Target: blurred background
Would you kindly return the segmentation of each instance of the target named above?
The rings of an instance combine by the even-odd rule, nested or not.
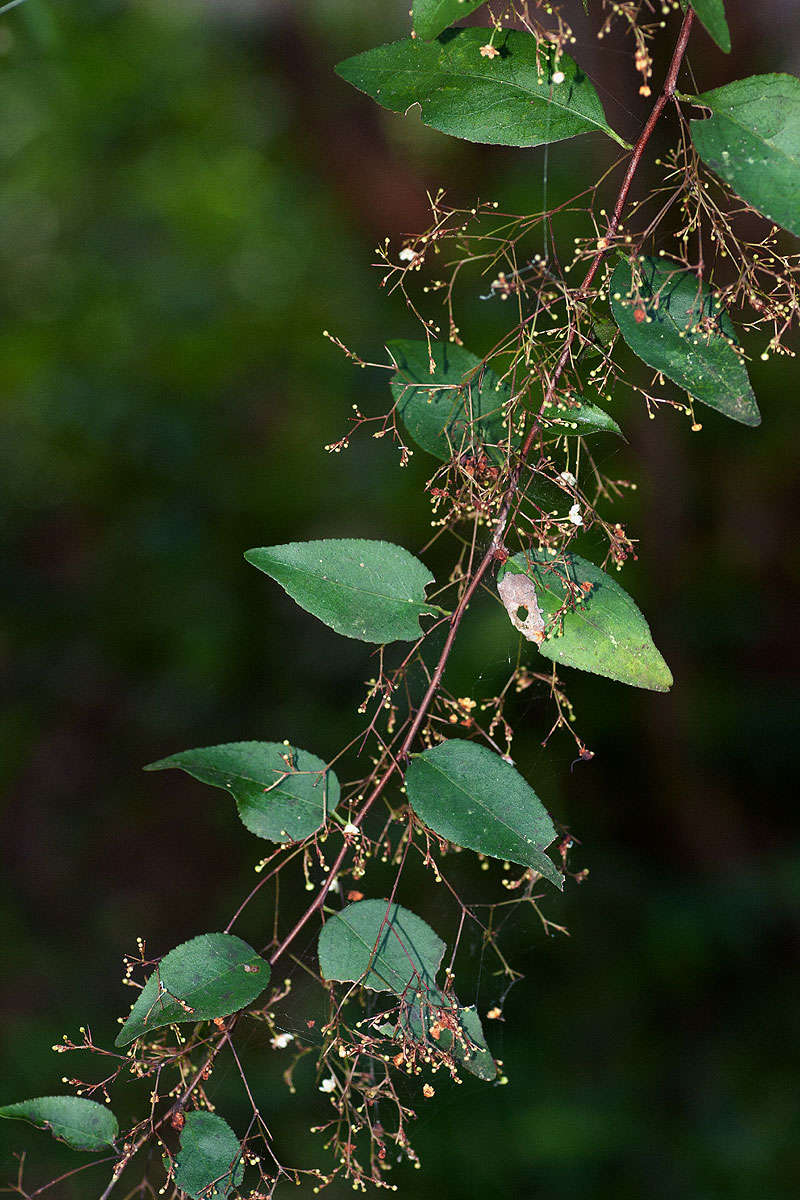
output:
[[[402,471],[388,442],[357,437],[347,454],[327,457],[320,448],[343,434],[352,402],[376,414],[387,406],[385,376],[353,369],[320,334],[327,327],[376,362],[387,338],[416,335],[402,302],[378,290],[374,245],[427,225],[426,189],[445,184],[454,203],[488,196],[513,213],[541,208],[544,152],[471,147],[380,110],[333,75],[336,60],[406,32],[408,0],[366,6],[361,0],[83,0],[69,4],[32,0],[0,18],[0,482],[3,837],[0,1103],[63,1090],[59,1077],[78,1066],[50,1053],[51,1044],[84,1023],[108,1046],[132,995],[120,985],[120,957],[143,935],[152,955],[225,922],[251,884],[264,847],[239,824],[225,796],[177,775],[142,776],[142,764],[181,749],[229,740],[288,738],[328,758],[357,732],[361,682],[374,672],[368,648],[321,627],[241,560],[246,547],[325,536],[386,537],[417,551],[430,533],[422,452]],[[672,1200],[790,1200],[800,1187],[798,1091],[800,861],[794,763],[798,712],[796,362],[760,362],[761,338],[747,343],[764,423],[755,431],[702,411],[702,435],[668,410],[655,421],[622,395],[613,406],[630,444],[595,443],[605,470],[640,484],[618,510],[643,547],[622,581],[642,605],[676,681],[666,698],[565,671],[593,762],[568,770],[575,748],[563,738],[540,750],[550,712],[530,691],[517,708],[516,759],[556,818],[580,840],[574,866],[591,868],[588,881],[543,906],[572,936],[546,939],[532,914],[517,918],[508,937],[509,956],[526,974],[487,1033],[511,1080],[504,1088],[469,1081],[424,1104],[414,1133],[424,1170],[396,1172],[399,1195],[466,1200],[477,1195]],[[702,90],[751,73],[800,68],[800,33],[792,0],[726,0],[735,48],[726,58],[700,30],[689,55]],[[249,1069],[285,1162],[325,1163],[307,1128],[321,1115],[310,1069],[290,1097],[279,1078],[286,1060],[253,1042]],[[618,35],[599,44],[578,2],[563,4],[576,29],[575,56],[596,80],[612,124],[630,138],[642,122],[630,44]],[[492,694],[514,648],[493,607],[476,605],[453,674]],[[16,1174],[14,1151],[29,1151],[31,1188],[79,1158],[23,1124],[0,1122],[0,1185]],[[593,135],[550,149],[550,204],[573,193],[608,164],[609,146]],[[468,346],[483,354],[505,317],[473,289],[461,321]],[[476,968],[477,946],[465,942],[461,997],[489,1008],[501,984]],[[222,1112],[242,1132],[248,1107],[234,1076],[215,1074]],[[272,924],[268,900],[252,908],[236,931],[260,946]],[[450,938],[454,917],[429,887],[414,906]],[[85,1175],[49,1195],[93,1197],[106,1177]],[[661,77],[677,19],[672,15],[660,46]]]

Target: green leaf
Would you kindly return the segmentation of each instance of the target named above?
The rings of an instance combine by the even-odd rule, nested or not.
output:
[[[585,436],[600,432],[610,432],[622,437],[622,431],[616,421],[601,408],[579,397],[571,397],[569,402],[562,399],[553,402],[544,409],[542,427],[559,435]]]
[[[530,33],[508,32],[496,41],[497,58],[482,57],[479,49],[489,41],[486,29],[473,28],[448,32],[433,42],[409,39],[370,50],[338,64],[337,71],[346,80],[392,111],[404,113],[414,104],[420,104],[423,122],[445,133],[476,142],[529,147],[554,142],[599,129],[627,149],[627,144],[608,126],[598,94],[590,80],[570,57],[563,55],[555,62],[555,47],[542,47]],[[553,74],[563,73],[563,82],[553,83]]]
[[[545,621],[545,639],[539,647],[540,653],[551,660],[607,677],[626,684],[660,692],[669,691],[673,676],[653,642],[647,623],[631,597],[607,574],[590,562],[572,553],[556,556],[533,550],[514,556],[501,571],[501,577],[510,570],[526,574],[535,584],[539,606]]]
[[[247,1006],[266,988],[270,977],[270,965],[241,939],[228,933],[207,933],[187,941],[168,953],[147,980],[115,1042],[116,1046],[124,1046],[143,1034],[171,1024],[206,1020],[227,1016]]]
[[[427,1035],[431,1025],[444,1010],[459,1022],[459,1034],[438,1044],[473,1073],[484,1079],[493,1079],[496,1073],[494,1062],[487,1048],[478,1016],[474,1009],[462,1008],[455,997],[442,993],[435,982],[446,946],[425,921],[398,904],[380,900],[364,900],[352,904],[328,919],[319,936],[318,949],[321,973],[327,981],[357,982],[375,992],[389,991],[401,998],[401,1004],[396,1023],[379,1025],[379,1031],[390,1037],[407,1036],[418,1042],[438,1043]]]
[[[397,640],[413,641],[420,637],[419,616],[437,611],[425,603],[425,589],[434,578],[424,565],[404,548],[389,543],[356,539],[341,539],[304,542],[249,550],[245,555],[246,560],[278,582],[299,605],[339,633],[363,641],[381,643]]]
[[[589,342],[581,348],[582,354],[591,357],[601,356],[610,350],[617,333],[617,327],[614,322],[603,316],[593,315],[588,333]]]
[[[321,973],[326,980],[359,982],[366,988],[376,991],[390,991],[402,996],[413,982],[414,990],[435,988],[435,980],[446,946],[424,920],[399,905],[381,900],[363,900],[350,905],[327,921],[320,934],[318,948]]]
[[[738,344],[733,326],[709,287],[692,272],[677,267],[667,260],[645,259],[637,264],[638,278],[634,286],[629,262],[621,262],[614,272],[610,284],[612,312],[626,342],[640,359],[685,389],[694,398],[735,421],[751,426],[760,425],[761,418],[743,360],[734,348]]]
[[[182,769],[197,780],[225,790],[234,797],[241,820],[248,829],[259,837],[282,843],[302,840],[324,825],[330,813],[337,808],[341,796],[337,776],[317,756],[282,743],[251,741],[225,744],[181,752],[148,765],[144,770]]]
[[[204,1111],[195,1111],[187,1114],[180,1139],[180,1148],[176,1158],[174,1180],[177,1187],[193,1200],[222,1200],[242,1181],[244,1170],[240,1141],[226,1121],[216,1114]]]
[[[394,1024],[386,1023],[379,1025],[377,1031],[397,1041],[408,1039],[417,1044],[445,1051],[474,1075],[486,1081],[492,1081],[497,1075],[496,1063],[487,1045],[480,1018],[474,1006],[462,1007],[452,995],[436,992],[425,1000],[402,1006]],[[432,1027],[436,1030],[437,1036],[431,1034]]]
[[[49,1129],[54,1137],[76,1150],[94,1152],[114,1146],[119,1130],[117,1119],[108,1108],[92,1100],[70,1096],[53,1096],[32,1099],[0,1107],[0,1117],[10,1119],[24,1119],[40,1129]]]
[[[428,40],[434,39],[457,20],[473,12],[483,4],[486,0],[413,0],[413,26],[418,37]]]
[[[391,386],[398,412],[411,438],[422,448],[443,461],[449,461],[454,453],[470,452],[478,442],[490,451],[509,442],[509,434],[503,424],[504,404],[511,398],[508,384],[500,384],[497,375],[478,358],[462,347],[449,343],[434,343],[429,354],[426,341],[398,341],[388,342],[388,348],[397,367]],[[432,375],[429,366],[431,356],[436,367]],[[510,441],[516,445],[520,438],[514,437]]]
[[[398,413],[410,437],[422,448],[443,461],[448,461],[456,454],[473,453],[479,445],[495,463],[505,460],[508,446],[518,447],[522,440],[519,433],[510,433],[503,423],[505,407],[511,396],[511,389],[480,359],[462,347],[446,343],[434,343],[430,352],[436,370],[431,374],[427,342],[421,341],[391,341],[387,346],[397,366],[391,387]],[[547,411],[545,427],[560,435],[586,435],[597,432],[613,432],[623,436],[618,424],[600,408],[578,397],[569,404],[560,400]],[[548,480],[534,480],[531,498],[547,508],[560,505],[565,497]],[[526,407],[538,412],[539,402],[526,400]]]
[[[741,198],[775,223],[800,237],[800,79],[788,74],[768,74],[737,81],[700,95],[693,102],[712,109],[711,118],[691,121],[691,134],[699,155]]]
[[[710,35],[725,53],[729,53],[731,49],[731,42],[730,33],[725,14],[724,0],[692,0],[691,6]],[[687,6],[687,0],[682,0],[682,6],[685,12]]]
[[[472,1005],[458,1008],[458,1016],[460,1024],[460,1036],[444,1033],[440,1036],[439,1045],[446,1049],[474,1075],[487,1081],[491,1081],[497,1076],[497,1067],[486,1042],[481,1022],[476,1007]]]
[[[414,757],[406,770],[406,788],[409,801],[414,811],[431,830],[453,843],[493,857],[531,867],[559,889],[563,889],[563,877],[544,852],[557,836],[551,820],[537,795],[515,768],[490,749],[474,742],[448,739]]]

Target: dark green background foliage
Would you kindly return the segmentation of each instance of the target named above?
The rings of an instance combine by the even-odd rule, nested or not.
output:
[[[421,487],[431,466],[420,451],[403,472],[387,440],[355,439],[349,453],[326,457],[320,447],[343,433],[352,401],[375,413],[389,394],[385,378],[351,368],[320,335],[327,326],[374,360],[385,340],[419,334],[401,306],[378,290],[368,266],[377,240],[425,226],[425,189],[445,182],[458,202],[487,195],[514,212],[541,207],[543,152],[467,146],[376,108],[332,73],[336,60],[406,33],[408,0],[380,6],[353,1],[27,4],[0,19],[0,476],[4,570],[2,764],[4,783],[1,1103],[53,1092],[75,1067],[48,1047],[84,1022],[109,1046],[132,997],[120,984],[119,957],[144,935],[154,955],[225,922],[250,886],[263,848],[236,819],[228,799],[176,772],[142,776],[141,765],[184,748],[244,739],[288,740],[328,757],[356,732],[362,680],[373,673],[369,646],[336,637],[241,560],[244,548],[322,537],[386,538],[418,552],[430,529]],[[468,1200],[477,1195],[569,1196],[571,1200],[790,1199],[797,1188],[798,900],[800,877],[794,785],[797,711],[796,364],[761,363],[756,339],[751,374],[765,422],[756,432],[704,411],[702,435],[668,412],[652,422],[625,396],[612,409],[630,441],[595,440],[604,468],[641,485],[618,513],[642,539],[642,556],[621,578],[646,614],[676,680],[671,695],[651,695],[565,670],[583,735],[598,757],[568,772],[574,753],[565,739],[539,749],[549,713],[531,688],[519,701],[515,759],[555,818],[582,840],[574,864],[592,869],[585,885],[545,897],[547,915],[570,926],[572,939],[545,939],[532,917],[518,916],[508,936],[509,957],[527,973],[486,1035],[511,1076],[509,1086],[439,1084],[415,1131],[425,1170],[396,1176],[407,1196]],[[701,31],[690,55],[703,89],[760,71],[799,70],[785,39],[793,4],[728,2],[734,49],[727,59]],[[249,1073],[286,1161],[311,1164],[322,1152],[307,1132],[324,1102],[304,1068],[295,1097],[279,1081],[285,1056],[262,1047],[258,1029],[245,1042]],[[576,56],[597,82],[612,125],[630,139],[641,120],[635,73],[616,39],[597,44],[575,3]],[[511,645],[496,608],[480,601],[471,612],[451,671],[455,695],[494,693]],[[597,177],[617,147],[597,135],[550,149],[549,205]],[[13,1175],[12,1148],[32,1151],[31,1184],[73,1164],[69,1151],[20,1123],[1,1123],[0,1174]],[[499,988],[468,939],[462,949],[458,997],[486,1014]],[[477,278],[461,324],[468,347],[482,354],[507,318],[498,302],[479,302]],[[236,1131],[246,1128],[247,1102],[230,1069],[213,1076],[219,1107]],[[455,916],[408,876],[415,907],[445,941],[455,936]],[[300,983],[283,1016],[290,1030],[322,1015],[319,996]],[[257,948],[267,940],[272,914],[267,900],[251,907],[237,932]],[[63,1197],[95,1194],[85,1175]],[[466,894],[489,886],[463,869]],[[140,1096],[113,1105],[124,1123]],[[284,894],[285,920],[303,901]]]

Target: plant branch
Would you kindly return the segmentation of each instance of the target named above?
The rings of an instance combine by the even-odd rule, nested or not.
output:
[[[618,229],[631,187],[647,146],[665,107],[675,94],[678,76],[688,45],[694,18],[694,11],[689,7],[686,11],[663,88],[636,143],[604,237],[599,240],[596,253],[579,288],[575,294],[576,299],[584,299],[610,247],[611,241]],[[568,331],[563,349],[551,378],[535,421],[528,433],[521,452],[523,460],[527,457],[540,426],[542,412],[553,400],[558,382],[567,364],[577,332],[577,324],[573,323]]]
[[[538,432],[543,411],[553,398],[558,382],[566,366],[578,327],[574,323],[568,332],[563,349],[546,391],[540,410],[526,437],[519,460],[513,469],[490,545],[477,567],[452,616],[448,635],[428,688],[399,750],[353,820],[358,827],[382,794],[398,766],[398,760],[406,759],[440,686],[444,671],[464,615],[481,581],[495,558],[495,553],[502,545],[513,503],[519,487],[520,473]],[[693,22],[693,11],[690,7],[685,15],[664,86],[636,143],[604,237],[577,292],[579,298],[584,298],[610,246],[610,240],[616,232],[635,176],[651,136],[666,105],[674,95],[679,71],[686,51]],[[320,909],[348,853],[349,847],[345,842],[319,892],[271,956],[270,963],[274,964],[292,943],[310,918]]]
[[[352,821],[353,825],[360,826],[408,755],[440,688],[445,669],[464,616],[477,590],[501,548],[520,486],[522,471],[540,427],[543,410],[552,400],[568,361],[577,332],[575,321],[566,334],[565,343],[546,390],[541,407],[526,437],[519,456],[512,469],[489,546],[472,574],[450,619],[450,629],[427,689],[396,755],[392,755],[384,772]],[[664,86],[636,143],[604,237],[600,239],[596,253],[576,294],[577,299],[584,299],[618,229],[631,187],[651,136],[668,102],[674,97],[678,74],[685,55],[693,23],[694,12],[689,8],[685,15]],[[224,1045],[228,1044],[240,1014],[234,1014],[228,1021],[218,1040],[186,1089],[153,1126],[132,1144],[118,1165],[99,1200],[107,1200],[128,1162],[154,1133],[182,1109]],[[345,841],[318,893],[269,958],[273,965],[288,949],[313,915],[319,911],[350,850],[350,843]]]

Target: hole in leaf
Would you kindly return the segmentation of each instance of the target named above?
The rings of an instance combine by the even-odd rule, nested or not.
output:
[[[544,639],[544,620],[540,611],[534,582],[524,574],[507,572],[498,583],[498,592],[513,625],[526,639],[539,645]]]

